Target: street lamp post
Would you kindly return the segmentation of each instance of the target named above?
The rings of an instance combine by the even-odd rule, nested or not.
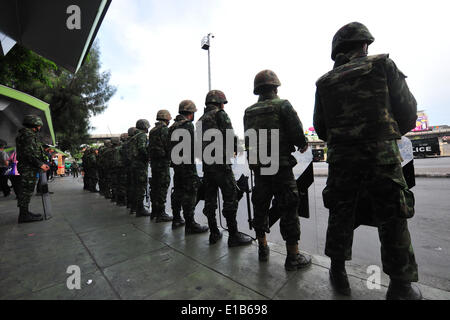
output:
[[[210,53],[210,39],[215,37],[211,34],[213,33],[210,33],[202,39],[202,49],[203,49],[208,51],[208,77],[209,91],[211,91],[211,72]]]

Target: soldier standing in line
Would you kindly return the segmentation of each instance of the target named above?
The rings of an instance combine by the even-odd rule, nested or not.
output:
[[[129,143],[129,151],[131,160],[131,176],[132,194],[131,213],[136,212],[136,217],[150,216],[151,215],[144,207],[144,202],[145,192],[148,181],[148,165],[149,159],[147,134],[150,127],[149,121],[145,119],[139,119],[136,124],[136,131]]]
[[[105,199],[111,199],[112,203],[114,200],[112,192],[112,162],[114,151],[114,147],[113,142],[108,140],[105,144],[105,149],[103,153],[103,160],[100,164],[99,167],[101,166],[104,176],[104,193]]]
[[[173,217],[172,228],[175,229],[185,224],[185,234],[193,234],[206,232],[210,229],[206,226],[202,226],[196,222],[194,218],[196,203],[199,179],[195,162],[194,147],[194,141],[195,139],[193,122],[195,113],[197,109],[193,101],[189,100],[183,100],[179,106],[179,114],[176,118],[174,123],[169,129],[169,139],[172,147],[179,142],[171,141],[172,134],[177,130],[184,130],[188,132],[191,140],[190,151],[190,156],[189,163],[174,164],[172,160],[172,166],[174,171],[173,186],[174,190],[171,196],[171,202]],[[185,222],[181,216],[181,207],[183,210],[183,215],[187,222]],[[181,153],[180,157],[184,156]]]
[[[203,181],[205,185],[205,206],[203,212],[207,218],[210,231],[210,235],[209,240],[210,244],[214,244],[222,238],[222,234],[218,229],[216,217],[217,201],[218,192],[220,187],[223,197],[223,215],[226,219],[229,233],[228,244],[229,247],[248,245],[252,243],[252,239],[238,231],[236,216],[238,207],[237,192],[236,182],[226,150],[226,146],[227,130],[231,130],[234,141],[234,149],[237,150],[237,142],[230,119],[224,109],[224,105],[228,103],[224,93],[218,90],[212,90],[207,94],[205,104],[206,106],[204,114],[198,121],[197,126],[201,126],[202,138],[206,131],[212,129],[219,130],[223,138],[224,145],[222,154],[218,155],[222,159],[221,163],[208,164],[203,160]],[[212,142],[202,141],[202,151]]]
[[[149,149],[151,170],[152,174],[151,187],[152,219],[155,218],[157,223],[162,222],[170,222],[173,218],[165,212],[165,207],[168,188],[170,184],[170,146],[168,126],[172,118],[168,110],[160,110],[157,114],[157,122],[154,127],[149,133]]]
[[[280,208],[281,215],[280,220],[280,231],[283,239],[286,243],[287,255],[285,263],[285,269],[291,271],[306,267],[311,264],[311,258],[299,253],[298,244],[300,237],[300,225],[297,210],[299,203],[299,195],[293,169],[297,163],[296,159],[291,155],[297,148],[303,154],[308,147],[302,124],[295,110],[288,100],[280,99],[278,95],[278,88],[281,84],[276,74],[270,70],[264,70],[256,75],[254,82],[254,94],[259,96],[258,102],[245,110],[244,121],[244,130],[254,129],[258,135],[260,130],[268,130],[267,136],[271,137],[271,130],[279,130],[279,141],[274,142],[279,144],[279,158],[274,160],[278,162],[278,170],[276,174],[270,175],[261,174],[261,168],[265,166],[260,163],[258,158],[258,163],[250,163],[250,168],[255,174],[255,185],[252,196],[252,202],[255,208],[254,227],[258,241],[259,249],[258,253],[260,261],[268,261],[269,249],[266,239],[266,234],[269,230],[268,223],[268,218],[270,203],[274,196]],[[246,149],[253,148],[260,155],[259,148],[261,141],[253,141],[254,145],[248,145],[250,140],[246,139]],[[269,138],[266,142],[268,151],[271,145]]]
[[[110,140],[106,140],[103,146],[101,146],[98,150],[98,158],[97,156],[98,164],[98,179],[99,191],[100,195],[105,196],[105,177],[104,164],[105,156],[104,158],[104,153],[106,149],[110,144]]]
[[[126,180],[124,181],[125,185],[126,193],[126,203],[127,209],[131,209],[134,197],[133,193],[132,182],[132,160],[133,160],[130,156],[130,145],[136,132],[136,127],[132,127],[128,129],[128,137],[123,144],[122,149],[122,156],[124,160],[124,164],[126,173]],[[130,215],[134,212],[130,211]]]
[[[19,213],[18,224],[43,220],[42,214],[35,214],[29,211],[29,204],[36,184],[37,176],[39,170],[47,171],[50,169],[48,165],[44,163],[44,154],[41,143],[38,138],[38,133],[43,125],[42,119],[34,115],[25,115],[23,123],[25,127],[19,130],[19,134],[16,138],[16,145],[18,165],[18,169],[21,177],[20,182],[20,191],[17,200],[17,205],[19,208]]]
[[[387,54],[368,56],[368,46],[375,40],[367,28],[362,23],[354,22],[344,26],[335,34],[332,44],[332,58],[335,62],[334,68],[317,81],[317,86],[314,116],[314,126],[320,139],[327,141],[328,151],[329,174],[326,187],[323,191],[324,206],[330,210],[326,241],[325,254],[331,258],[330,280],[335,289],[342,294],[350,296],[351,292],[345,268],[345,261],[350,260],[354,229],[363,224],[377,226],[381,244],[381,257],[384,271],[391,279],[386,299],[421,299],[421,294],[418,288],[411,286],[411,282],[418,282],[418,270],[406,220],[414,215],[414,195],[408,188],[403,175],[401,164],[402,160],[397,143],[398,139],[415,127],[417,116],[417,104],[405,81],[406,76],[399,70]]]
[[[126,188],[127,190],[127,174],[126,159],[125,144],[128,138],[128,133],[123,133],[120,137],[121,144],[116,148],[114,157],[116,164],[116,178],[117,184],[116,189],[117,198],[116,205],[122,207],[127,205]]]
[[[123,169],[123,165],[120,152],[121,146],[121,138],[117,137],[112,137],[112,158],[110,159],[111,167],[110,171],[111,177],[112,202],[115,202],[117,206],[122,206],[125,201],[122,194],[119,189],[120,187],[120,175]]]

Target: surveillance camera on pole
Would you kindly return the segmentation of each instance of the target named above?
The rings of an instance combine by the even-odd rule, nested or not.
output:
[[[208,52],[208,71],[209,87],[209,91],[211,91],[211,75],[210,56],[210,39],[215,37],[210,32],[207,36],[203,37],[201,44],[203,50],[207,50]]]

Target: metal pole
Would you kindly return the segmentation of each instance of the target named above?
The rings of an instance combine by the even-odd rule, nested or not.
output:
[[[213,90],[211,88],[211,72],[210,55],[210,50],[208,47],[208,75],[209,87],[209,91]],[[208,36],[209,38],[209,35]]]

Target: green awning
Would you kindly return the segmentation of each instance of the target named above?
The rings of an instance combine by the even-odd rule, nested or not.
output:
[[[43,120],[44,125],[41,129],[40,135],[43,142],[49,144],[56,144],[49,104],[23,92],[1,85],[0,86],[0,137],[7,142],[9,147],[15,146],[15,139],[19,129],[23,127],[22,123],[25,115],[32,114],[39,116]]]

